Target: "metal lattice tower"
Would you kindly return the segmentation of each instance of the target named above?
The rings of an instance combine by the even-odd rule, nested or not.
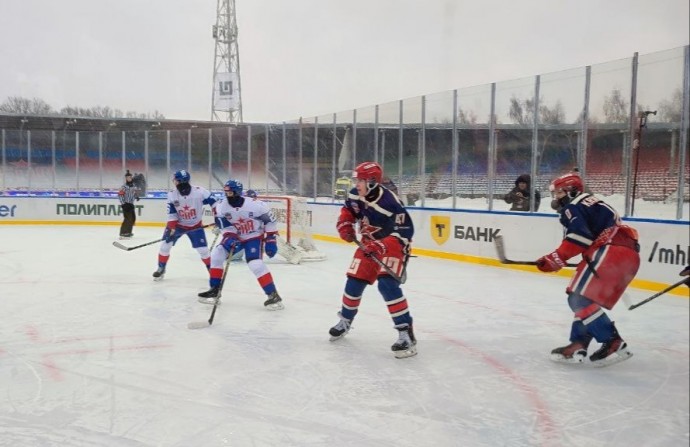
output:
[[[220,121],[234,123],[242,123],[242,111],[239,50],[237,40],[238,32],[235,11],[235,0],[217,0],[217,8],[216,23],[213,27],[213,37],[215,41],[213,82],[212,107],[212,121]]]

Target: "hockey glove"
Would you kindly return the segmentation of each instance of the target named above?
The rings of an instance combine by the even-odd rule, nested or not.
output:
[[[233,233],[225,233],[221,242],[221,244],[226,251],[231,255],[237,253],[242,247],[241,243],[237,237],[237,235]]]
[[[277,244],[277,237],[275,233],[268,233],[264,239],[264,250],[266,254],[269,258],[273,258],[277,253],[278,249]]]
[[[350,243],[354,241],[356,237],[355,229],[354,228],[355,218],[348,208],[343,207],[341,210],[340,215],[337,222],[336,228],[341,238],[342,239],[347,242]]]
[[[340,221],[337,225],[337,229],[341,238],[342,239],[347,242],[350,243],[354,241],[356,237],[356,235],[353,222],[347,221]]]
[[[163,239],[166,243],[170,243],[175,241],[175,228],[168,228],[166,227],[163,234]]]
[[[369,240],[364,244],[364,248],[363,250],[366,256],[372,257],[372,256],[380,259],[385,254],[386,250],[386,246],[382,241],[378,240]]]
[[[214,224],[215,226],[211,230],[214,235],[219,235],[221,232],[222,223],[221,218],[217,217],[216,216],[214,220]]]
[[[536,261],[538,269],[543,272],[556,272],[565,267],[565,262],[562,260],[557,251],[553,252],[540,258]]]

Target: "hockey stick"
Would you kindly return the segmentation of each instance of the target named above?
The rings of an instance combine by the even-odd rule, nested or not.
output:
[[[401,284],[405,283],[407,278],[406,276],[406,272],[403,272],[403,276],[399,276],[390,269],[390,267],[385,264],[382,260],[377,257],[373,255],[369,255],[384,271],[394,279]],[[363,243],[356,239],[354,241],[359,248],[364,251],[365,247]]]
[[[234,243],[226,259],[224,271],[219,286],[218,295],[215,300],[209,319],[206,321],[189,322],[187,327],[192,330],[205,328],[211,326],[214,320],[216,311],[222,294],[222,290],[224,285],[227,273],[231,262],[232,256],[231,254],[234,248]]]
[[[221,233],[219,230],[215,235],[215,236],[209,249],[209,251],[212,251],[213,249],[214,248],[219,236]]]
[[[537,265],[537,261],[518,261],[507,259],[505,253],[505,249],[504,245],[503,236],[497,235],[494,239],[494,241],[498,257],[501,263],[505,264],[522,265]],[[564,265],[567,267],[577,267],[577,264],[567,263]]]
[[[676,288],[681,285],[685,284],[689,279],[685,278],[676,283],[672,284],[659,292],[645,299],[638,303],[629,306],[628,310],[632,310],[648,302],[653,300],[658,297]]]
[[[117,241],[113,241],[113,245],[118,248],[127,251],[131,251],[140,248],[158,243],[163,241],[165,239],[161,238],[146,243],[131,247],[125,246]],[[215,225],[213,224],[206,225],[179,233],[178,236],[179,237],[190,232],[209,227]]]

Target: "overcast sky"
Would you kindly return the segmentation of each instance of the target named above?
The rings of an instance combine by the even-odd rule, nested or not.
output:
[[[605,0],[597,1],[499,0],[236,0],[240,55],[243,109],[245,122],[281,121],[327,114],[414,96],[600,63],[689,44],[689,0]],[[67,105],[85,107],[100,105],[143,113],[158,110],[170,119],[210,120],[214,46],[211,29],[215,22],[216,0],[0,0],[0,103],[9,96],[39,97],[58,109]]]

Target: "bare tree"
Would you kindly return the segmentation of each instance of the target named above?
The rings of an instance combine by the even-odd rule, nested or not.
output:
[[[53,109],[48,103],[41,99],[37,98],[30,99],[16,96],[12,96],[7,98],[0,106],[0,112],[31,115],[45,115],[54,113]]]
[[[614,88],[609,96],[605,97],[603,108],[604,108],[605,122],[608,123],[624,123],[628,121],[630,113],[628,104],[621,93],[620,89]]]
[[[561,101],[557,100],[553,107],[549,107],[545,104],[540,105],[539,109],[540,111],[540,122],[544,124],[561,124],[565,122],[565,113],[564,108]]]
[[[458,108],[458,115],[457,119],[458,123],[463,124],[475,125],[477,122],[477,116],[473,111],[465,112],[462,108]]]
[[[520,100],[513,96],[510,101],[510,106],[509,115],[514,123],[526,126],[533,125],[535,104],[533,99],[529,99]],[[539,119],[541,124],[562,124],[565,120],[565,114],[563,106],[560,100],[557,100],[555,104],[551,107],[545,104],[545,100],[543,98],[539,108]]]
[[[672,94],[671,98],[668,100],[662,100],[659,104],[659,121],[679,123],[681,121],[682,111],[682,98],[683,96],[681,88],[676,88]]]
[[[58,110],[53,109],[47,102],[39,98],[28,99],[28,98],[12,96],[7,98],[0,106],[0,112],[30,115],[56,115],[82,117],[103,118],[129,118],[151,120],[162,120],[166,117],[156,109],[152,112],[142,113],[132,111],[124,112],[119,109],[110,108],[109,106],[97,106],[88,108],[68,105]]]
[[[529,99],[519,100],[517,97],[513,96],[510,100],[509,116],[514,123],[526,126],[532,126],[534,115],[534,103],[533,99]]]

